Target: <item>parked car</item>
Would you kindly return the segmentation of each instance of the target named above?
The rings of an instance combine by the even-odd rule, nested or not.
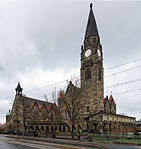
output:
[[[132,139],[134,137],[134,133],[126,133],[126,138],[128,139]]]

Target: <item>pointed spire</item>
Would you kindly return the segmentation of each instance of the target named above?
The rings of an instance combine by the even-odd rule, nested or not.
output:
[[[92,7],[93,4],[91,2],[90,6],[90,10],[88,20],[87,27],[86,28],[85,39],[88,38],[88,37],[93,35],[94,36],[98,36],[99,37],[98,31],[95,19],[93,12]]]

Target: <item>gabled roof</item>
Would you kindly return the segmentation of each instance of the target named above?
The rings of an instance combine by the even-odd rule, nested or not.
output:
[[[113,101],[114,104],[116,104],[114,100],[112,94],[109,98],[109,102],[111,105]]]
[[[36,99],[35,99],[28,97],[22,96],[22,97],[24,100],[25,107],[28,108],[32,109],[35,104],[37,104],[37,105],[40,111],[41,109],[42,111],[43,106],[45,106],[49,112],[49,109],[50,111],[51,106],[57,106],[53,103],[40,100]]]
[[[108,100],[108,95],[105,99],[104,97],[104,103],[106,103],[108,101],[111,106],[112,102],[115,104],[116,104],[115,100],[114,100],[112,95],[111,94]]]
[[[72,81],[70,81],[66,90],[66,93],[70,91],[69,90],[73,88],[74,89],[78,91],[82,90],[81,89],[73,84]]]
[[[86,28],[85,39],[89,37],[90,36],[95,36],[99,37],[98,31],[95,19],[94,14],[92,8],[92,2],[90,5],[90,10],[88,20],[87,27]]]
[[[58,98],[62,98],[64,96],[64,92],[61,90],[60,89],[58,96]]]

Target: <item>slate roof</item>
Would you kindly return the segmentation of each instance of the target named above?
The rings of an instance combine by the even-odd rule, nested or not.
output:
[[[88,20],[87,27],[86,28],[85,39],[88,38],[88,37],[93,35],[94,36],[98,36],[99,37],[98,31],[95,19],[94,14],[92,8],[92,2],[90,5],[90,10]]]

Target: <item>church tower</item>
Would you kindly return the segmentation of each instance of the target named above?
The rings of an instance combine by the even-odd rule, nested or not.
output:
[[[81,75],[81,87],[84,93],[85,93],[85,97],[84,101],[86,106],[85,108],[88,112],[88,110],[92,113],[96,113],[104,109],[104,105],[103,103],[104,97],[103,90],[104,86],[103,81],[103,58],[102,47],[100,43],[100,39],[96,23],[94,15],[92,8],[92,2],[90,5],[90,10],[87,24],[84,41],[84,45],[81,46],[81,67],[80,71]]]

